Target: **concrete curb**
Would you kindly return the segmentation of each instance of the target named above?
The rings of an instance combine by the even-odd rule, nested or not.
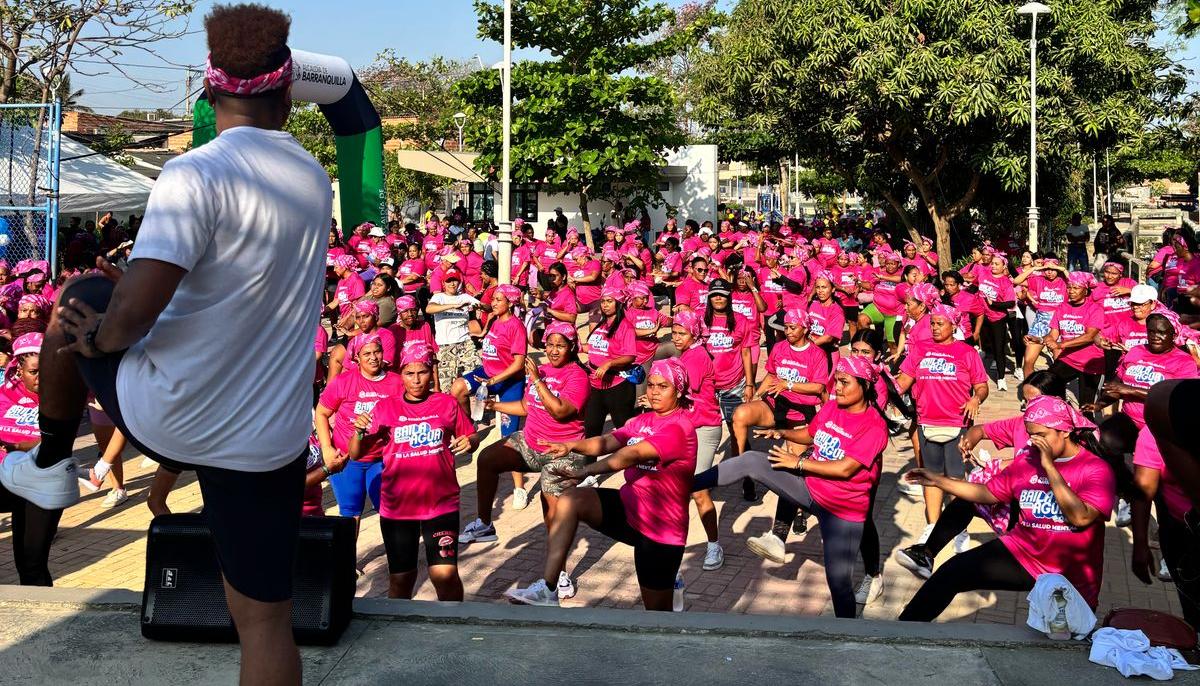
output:
[[[705,613],[658,613],[597,608],[541,608],[477,602],[449,603],[393,600],[378,598],[355,598],[354,607],[355,617],[375,621],[418,622],[470,625],[576,628],[648,633],[783,637],[812,640],[843,640],[875,643],[977,647],[1017,647],[1047,649],[1076,649],[1078,642],[1054,642],[1026,627],[967,623],[917,623],[869,620],[846,620],[829,617],[748,615]],[[117,589],[45,588],[0,585],[0,607],[72,611],[140,611],[141,593]]]

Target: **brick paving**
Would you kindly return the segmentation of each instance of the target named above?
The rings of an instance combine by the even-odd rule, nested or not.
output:
[[[693,508],[688,547],[683,563],[687,609],[695,611],[805,615],[833,614],[822,566],[820,535],[813,519],[809,533],[788,540],[789,561],[781,566],[760,559],[744,546],[745,537],[762,533],[770,526],[776,503],[773,493],[757,504],[743,502],[739,485],[713,492],[720,516],[720,538],[725,550],[725,568],[703,572],[704,533]],[[107,491],[88,495],[65,512],[49,565],[58,586],[142,589],[144,573],[144,538],[151,516],[144,504],[153,473],[130,448],[125,463],[130,501],[114,510],[99,507]],[[460,569],[468,600],[503,602],[502,592],[515,584],[526,585],[540,576],[546,542],[537,499],[522,511],[511,510],[511,480],[503,476],[494,513],[500,541],[462,547]],[[911,449],[906,439],[894,439],[886,452],[875,517],[880,533],[886,586],[882,596],[864,609],[866,618],[894,619],[919,586],[918,580],[889,557],[894,549],[910,544],[924,527],[923,504],[903,496],[896,489],[897,477],[911,464]],[[583,527],[567,565],[580,590],[569,605],[626,608],[641,608],[630,549]],[[1173,585],[1158,582],[1146,587],[1129,572],[1131,534],[1108,523],[1106,535],[1105,572],[1099,613],[1114,607],[1139,606],[1181,614]],[[1002,592],[962,594],[943,615],[941,620],[1023,624],[1027,606],[1021,594]],[[357,587],[360,596],[383,597],[387,588],[386,562],[375,512],[364,516],[358,547],[358,563],[364,572]],[[202,502],[194,478],[185,474],[167,501],[175,512],[196,511]],[[462,521],[475,517],[475,463],[461,460],[457,472],[462,488]],[[0,584],[18,583],[10,549],[9,515],[0,513]],[[982,421],[1017,414],[1016,393],[994,391],[981,410]],[[95,443],[88,434],[76,440],[76,457],[89,465],[96,458]],[[974,546],[992,536],[989,529],[977,520],[970,529]],[[417,599],[435,600],[433,588],[423,577],[418,586]],[[326,511],[337,514],[331,491],[326,487]],[[617,487],[623,480],[615,474],[602,483],[605,488]],[[536,497],[536,476],[529,475],[525,482]],[[953,553],[950,545],[938,562]]]

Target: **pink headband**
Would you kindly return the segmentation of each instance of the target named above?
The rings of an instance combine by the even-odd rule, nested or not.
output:
[[[878,378],[878,368],[872,359],[868,356],[854,355],[840,356],[835,367],[835,372],[845,373],[864,380],[870,383],[874,383]]]
[[[1068,285],[1090,289],[1094,287],[1096,283],[1094,276],[1089,272],[1076,271],[1070,273],[1068,277]]]
[[[787,309],[784,315],[783,322],[786,325],[799,325],[807,328],[809,325],[809,313],[803,309],[797,308]]]
[[[34,305],[43,314],[49,311],[51,307],[51,302],[45,297],[39,294],[28,294],[21,297],[18,302],[18,306],[30,304]]]
[[[245,79],[228,74],[220,68],[212,65],[211,53],[207,59],[206,65],[205,78],[213,89],[229,94],[247,96],[274,90],[290,85],[292,81],[292,71],[293,63],[290,55],[280,67],[268,73]]]
[[[406,295],[396,299],[395,304],[398,311],[413,309],[417,308],[417,303],[414,297]]]
[[[1055,258],[1043,258],[1043,267],[1060,266],[1060,261]]]
[[[353,307],[355,314],[367,314],[378,317],[380,311],[378,303],[365,298],[359,300],[354,303]]]
[[[826,280],[831,286],[835,283],[835,279],[832,273],[828,270],[822,270],[816,274],[814,278],[814,282],[817,280]]]
[[[702,330],[702,318],[695,312],[691,310],[683,310],[674,315],[673,321],[673,325],[681,327],[694,337],[699,337]]]
[[[1109,262],[1104,263],[1102,269],[1106,270],[1111,268],[1116,269],[1119,273],[1123,275],[1125,271],[1125,267],[1121,264],[1116,262],[1109,261]]]
[[[378,333],[373,333],[366,334],[357,334],[347,345],[347,358],[351,360],[356,360],[358,355],[364,347],[372,343],[378,343],[382,347],[382,340]]]
[[[625,293],[628,299],[631,300],[636,297],[648,297],[652,294],[648,285],[642,281],[635,281],[625,286]]]
[[[620,254],[613,250],[605,250],[602,255],[602,259],[608,261],[616,262],[621,260]]]
[[[575,341],[577,338],[577,331],[574,325],[567,322],[559,321],[554,321],[545,328],[544,334],[545,338],[555,334],[560,335],[570,341]]]
[[[576,259],[585,258],[589,256],[590,254],[589,250],[584,246],[580,246],[573,249],[570,253],[571,257]]]
[[[959,317],[958,311],[952,306],[938,303],[930,309],[930,316],[946,319],[950,324],[957,324]]]
[[[1056,430],[1069,432],[1078,429],[1096,429],[1095,425],[1080,413],[1076,408],[1059,398],[1047,395],[1041,395],[1030,401],[1023,417],[1025,422],[1037,424]]]
[[[940,295],[936,287],[928,283],[923,282],[914,285],[911,289],[909,296],[925,305],[927,309],[931,309],[940,301]]]
[[[414,363],[421,364],[427,367],[431,365],[433,357],[433,350],[427,343],[421,342],[415,342],[410,345],[406,345],[402,351],[401,360],[401,368]]]
[[[43,333],[32,332],[23,335],[17,338],[13,343],[13,347],[12,356],[15,358],[21,355],[35,353],[39,353],[42,346],[43,338]]]
[[[342,254],[335,259],[334,264],[337,267],[348,270],[355,270],[358,265],[358,261],[354,256]]]
[[[510,304],[515,304],[521,299],[521,292],[519,288],[510,284],[496,286],[496,292],[503,296]]]
[[[618,301],[619,302],[623,301],[625,293],[624,289],[611,285],[606,285],[602,288],[601,295],[601,299],[610,298]]]
[[[681,399],[687,395],[688,385],[688,378],[686,368],[677,358],[666,358],[652,363],[648,376],[661,376],[669,383],[673,385]]]

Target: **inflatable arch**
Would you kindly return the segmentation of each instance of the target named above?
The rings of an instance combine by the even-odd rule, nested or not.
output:
[[[297,50],[293,50],[292,100],[317,104],[334,131],[338,168],[339,194],[342,230],[348,237],[354,226],[366,221],[381,225],[386,222],[381,121],[364,88],[347,62],[342,58]],[[193,149],[215,138],[215,118],[212,107],[204,94],[193,107]]]

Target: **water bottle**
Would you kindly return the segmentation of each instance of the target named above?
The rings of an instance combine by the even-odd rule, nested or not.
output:
[[[473,422],[480,422],[483,418],[485,407],[485,403],[488,393],[488,389],[486,383],[480,383],[479,387],[471,399],[471,418]]]
[[[684,609],[684,595],[685,583],[681,572],[677,572],[673,589],[673,612],[682,612]]]

